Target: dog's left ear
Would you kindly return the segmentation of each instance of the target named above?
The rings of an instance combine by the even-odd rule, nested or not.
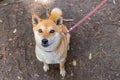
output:
[[[54,8],[54,10],[53,8],[49,16],[49,19],[53,20],[56,24],[56,25],[60,25],[63,24],[62,11],[62,10],[58,8]]]
[[[56,19],[55,21],[56,25],[60,25],[63,24],[63,19],[61,16],[57,18]]]

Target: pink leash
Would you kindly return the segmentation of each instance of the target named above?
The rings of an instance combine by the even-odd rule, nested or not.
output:
[[[78,22],[68,30],[66,30],[68,31],[63,33],[66,34],[73,30],[86,20],[91,16],[101,7],[107,2],[107,0],[103,0],[98,6],[95,7],[97,8],[95,8],[84,17]]]

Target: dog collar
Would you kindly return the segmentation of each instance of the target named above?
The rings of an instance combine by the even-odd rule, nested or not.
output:
[[[50,53],[54,51],[44,51]]]

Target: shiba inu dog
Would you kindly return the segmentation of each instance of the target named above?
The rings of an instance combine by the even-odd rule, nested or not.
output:
[[[67,55],[67,51],[69,47],[70,38],[70,34],[68,32],[66,35],[63,33],[67,31],[67,29],[65,25],[63,25],[63,21],[62,12],[59,8],[54,8],[50,13],[47,19],[41,19],[37,14],[33,14],[32,17],[33,30],[36,44],[35,50],[36,56],[39,61],[43,62],[44,66],[43,65],[43,69],[45,72],[49,70],[49,64],[60,64],[60,74],[64,77],[66,73],[64,63],[65,65]]]

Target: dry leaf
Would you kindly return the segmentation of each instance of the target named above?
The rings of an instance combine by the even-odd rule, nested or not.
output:
[[[12,41],[16,40],[16,38],[9,38],[8,41]]]
[[[89,56],[89,60],[93,59],[92,58],[92,54],[90,52]]]
[[[113,4],[116,4],[116,2],[117,1],[113,0]]]
[[[16,33],[17,31],[17,29],[15,29],[14,28],[13,33]]]
[[[38,74],[34,74],[35,77],[39,77],[39,75]]]
[[[61,80],[64,80],[64,77],[62,77]]]
[[[54,2],[54,0],[35,0],[35,2],[38,2],[44,5],[50,4]]]
[[[73,76],[75,74],[71,73],[70,76]]]
[[[3,23],[3,20],[0,19],[0,23]]]
[[[78,65],[76,64],[76,60],[73,60],[72,63],[73,67],[74,66]]]
[[[36,3],[38,0],[35,0]]]
[[[20,80],[22,78],[19,76],[16,77]]]
[[[12,41],[14,39],[10,38],[9,37],[8,41]]]

